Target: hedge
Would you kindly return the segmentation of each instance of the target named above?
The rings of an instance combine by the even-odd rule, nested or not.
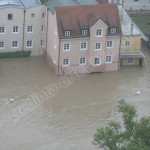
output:
[[[31,51],[17,51],[15,52],[1,52],[0,54],[0,58],[10,58],[23,57],[27,57],[31,55]]]

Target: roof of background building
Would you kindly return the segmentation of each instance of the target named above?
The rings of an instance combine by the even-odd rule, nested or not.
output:
[[[115,4],[111,4],[106,3],[99,5],[86,5],[72,6],[56,7],[56,13],[58,29],[58,34],[60,38],[84,37],[86,36],[81,35],[81,29],[86,29],[93,26],[100,18],[108,27],[117,27],[117,33],[113,34],[110,34],[108,31],[108,35],[120,35],[121,33],[121,28],[119,15],[117,6]],[[64,30],[71,30],[71,36],[69,37],[64,37]]]
[[[122,31],[122,35],[141,35],[141,33],[137,30],[136,26],[129,15],[127,14],[124,8],[121,7],[123,6],[118,6],[120,18],[121,25]]]
[[[99,3],[103,1],[108,1],[106,0],[48,0],[48,2],[46,4],[49,9],[53,14],[54,12],[56,7],[66,6],[70,6],[83,5],[94,5]]]
[[[28,8],[37,6],[41,5],[41,4],[40,0],[0,0],[0,8],[14,7],[21,8]]]

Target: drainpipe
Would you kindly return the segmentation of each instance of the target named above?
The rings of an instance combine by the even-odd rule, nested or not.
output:
[[[24,46],[25,42],[24,43],[25,35],[25,18],[26,10],[24,8],[24,14],[23,27],[23,31],[22,44],[22,52],[24,50]]]
[[[49,9],[47,9],[47,24],[46,35],[46,39],[45,52],[45,57],[44,55],[45,59],[46,61],[47,49],[47,41],[48,37],[47,39],[48,33],[48,13]]]
[[[58,77],[59,75],[59,69],[60,57],[60,49],[61,39],[59,39],[59,45],[58,58]]]
[[[24,8],[23,12],[24,10],[23,14],[24,12],[23,23],[23,30],[22,43],[22,52],[24,49],[24,40],[25,28],[25,16],[26,12],[25,7],[21,0],[19,0],[22,5]]]
[[[122,41],[122,35],[120,35],[120,41],[119,50],[119,54],[118,67],[118,71],[120,68],[120,54]]]

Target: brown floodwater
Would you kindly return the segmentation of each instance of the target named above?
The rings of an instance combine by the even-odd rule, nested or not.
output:
[[[101,73],[71,76],[56,76],[51,68],[45,61],[43,57],[32,57],[24,58],[2,59],[0,61],[0,150],[96,150],[96,147],[92,143],[93,139],[93,135],[96,131],[97,128],[105,126],[110,120],[121,121],[121,117],[117,112],[117,101],[123,98],[129,103],[136,107],[139,117],[150,115],[150,51],[145,50],[146,58],[146,65],[144,68],[138,67],[124,67],[118,72]],[[136,91],[141,90],[141,95],[136,95]],[[14,101],[10,102],[11,97]]]

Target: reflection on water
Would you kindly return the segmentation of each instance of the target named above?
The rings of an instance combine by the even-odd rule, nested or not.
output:
[[[149,100],[150,92],[150,70],[149,51],[144,51],[147,55],[146,66],[145,68],[135,67],[123,67],[120,71],[116,72],[93,74],[87,74],[83,76],[78,76],[60,77],[56,76],[42,57],[17,58],[15,59],[1,59],[0,62],[0,132],[1,130],[0,139],[0,150],[57,150],[96,150],[95,146],[92,145],[93,135],[98,127],[103,127],[111,120],[120,120],[120,116],[117,112],[117,101],[124,97],[128,102],[136,106],[139,116],[150,115],[150,98]],[[137,96],[136,93],[137,90],[141,90],[141,95]],[[52,96],[48,92],[48,86],[50,91],[54,93]],[[9,101],[10,98],[15,98],[14,102]],[[48,94],[43,95],[44,92]]]

